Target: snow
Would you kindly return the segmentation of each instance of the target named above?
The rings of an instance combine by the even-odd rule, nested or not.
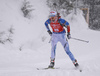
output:
[[[38,68],[44,68],[48,66],[50,61],[50,57],[51,51],[50,53],[51,48],[51,44],[47,42],[49,42],[50,37],[46,31],[46,29],[44,25],[45,20],[48,18],[49,10],[50,10],[46,4],[46,0],[29,0],[33,5],[35,10],[32,13],[32,18],[30,19],[24,18],[22,13],[20,10],[21,5],[23,0],[0,0],[0,32],[3,31],[5,31],[12,25],[15,30],[14,31],[13,40],[13,44],[9,43],[9,42],[4,45],[5,44],[0,44],[0,76],[99,76],[100,74],[100,50],[99,52],[100,46],[100,41],[99,43],[100,37],[100,32],[98,31],[90,30],[83,16],[81,11],[79,11],[77,15],[75,15],[72,13],[65,18],[70,24],[71,28],[71,36],[77,38],[89,41],[89,43],[84,43],[86,42],[79,41],[72,39],[68,40],[70,46],[70,50],[71,50],[75,57],[78,61],[80,65],[83,70],[84,71],[80,72],[77,69],[76,71],[71,61],[64,51],[64,50],[60,43],[58,43],[56,51],[56,54],[55,67],[60,67],[60,69],[40,70],[35,69]],[[42,38],[46,39],[44,40],[46,41],[42,42]],[[21,49],[21,50],[18,49],[22,48]]]

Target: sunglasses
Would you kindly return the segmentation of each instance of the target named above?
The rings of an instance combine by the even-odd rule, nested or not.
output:
[[[50,15],[50,17],[55,17],[57,15]]]

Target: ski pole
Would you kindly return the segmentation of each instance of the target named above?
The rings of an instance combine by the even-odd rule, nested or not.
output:
[[[84,42],[89,43],[89,41],[84,40],[71,37],[71,39],[72,39]]]
[[[52,42],[51,41],[51,37],[49,41],[48,43]]]

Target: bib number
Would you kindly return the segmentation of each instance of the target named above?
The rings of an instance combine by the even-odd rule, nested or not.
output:
[[[60,30],[58,29],[53,29],[57,32]]]

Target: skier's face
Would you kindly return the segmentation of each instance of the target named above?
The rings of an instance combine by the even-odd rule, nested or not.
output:
[[[51,17],[51,20],[55,21],[57,18],[57,16],[53,16],[55,17]]]

